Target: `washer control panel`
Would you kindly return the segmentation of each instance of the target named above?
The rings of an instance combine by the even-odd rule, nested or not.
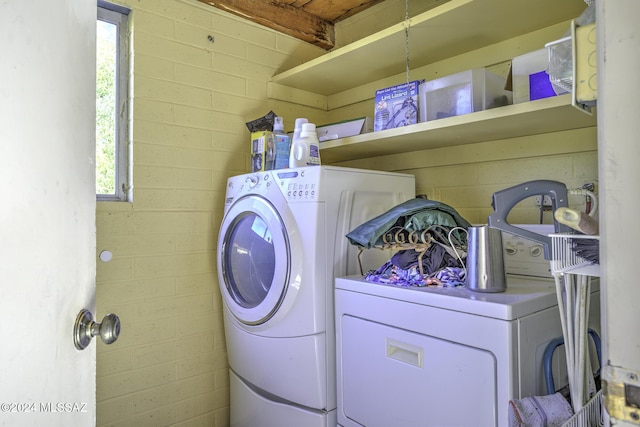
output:
[[[282,193],[289,202],[302,201],[317,201],[319,198],[319,177],[320,167],[317,171],[312,168],[302,168],[300,169],[294,169],[278,171],[274,171],[274,177],[281,189]]]

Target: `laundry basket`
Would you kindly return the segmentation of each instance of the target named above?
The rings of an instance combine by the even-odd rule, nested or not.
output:
[[[562,425],[562,427],[604,427],[604,418],[602,413],[603,403],[603,394],[601,389],[589,400],[585,406]]]

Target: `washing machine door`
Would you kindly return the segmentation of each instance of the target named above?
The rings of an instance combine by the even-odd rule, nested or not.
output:
[[[236,201],[227,212],[221,226],[218,244],[218,267],[221,291],[224,302],[232,314],[241,322],[248,325],[259,325],[270,319],[277,311],[286,295],[289,279],[291,254],[286,225],[273,205],[266,199],[258,195],[248,195]]]

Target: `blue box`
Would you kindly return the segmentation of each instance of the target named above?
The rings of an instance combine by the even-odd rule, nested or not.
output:
[[[419,85],[425,80],[418,80],[382,89],[376,91],[375,98],[374,123],[374,131],[390,129],[418,123],[419,111],[418,97]]]

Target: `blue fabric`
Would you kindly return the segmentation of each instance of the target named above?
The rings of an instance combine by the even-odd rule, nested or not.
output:
[[[464,286],[465,282],[465,273],[464,269],[456,267],[446,267],[438,271],[432,276],[426,275],[422,277],[416,264],[406,269],[403,269],[395,265],[389,260],[377,270],[366,273],[365,280],[370,282],[405,287],[417,286],[418,287],[432,286],[445,287],[453,287]]]

